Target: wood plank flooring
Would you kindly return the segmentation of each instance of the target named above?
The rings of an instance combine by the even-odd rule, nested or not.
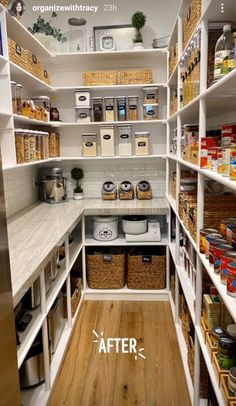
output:
[[[81,313],[78,321],[63,365],[47,406],[127,406],[131,405],[140,406],[190,406],[189,396],[170,307],[169,302],[85,301],[82,306]],[[99,333],[104,332],[104,338],[113,337],[133,337],[137,339],[139,348],[145,347],[143,353],[147,359],[139,358],[135,360],[134,354],[115,353],[114,349],[108,354],[99,354],[98,349],[98,343],[92,343],[95,338],[93,330]]]

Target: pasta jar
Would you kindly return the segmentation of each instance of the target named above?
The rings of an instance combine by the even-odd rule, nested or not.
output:
[[[119,145],[119,155],[122,156],[128,156],[132,155],[132,126],[130,125],[118,125],[118,129]]]
[[[15,130],[15,140],[16,152],[16,156],[17,164],[21,164],[25,162],[24,157],[24,130],[20,129],[16,129],[18,130]]]
[[[82,134],[83,146],[82,151],[83,149],[83,156],[88,157],[95,157],[97,154],[97,134],[95,133],[85,133],[87,134]]]
[[[101,155],[104,156],[114,156],[115,154],[114,134],[114,126],[104,126],[100,127],[100,137],[101,151]]]
[[[104,103],[105,117],[105,121],[107,122],[111,122],[115,121],[115,110],[114,97],[104,97]]]
[[[127,98],[123,96],[119,96],[116,98],[117,102],[117,117],[118,121],[126,121],[127,117]]]
[[[227,293],[228,295],[233,297],[236,298],[236,262],[231,262],[228,264],[227,275]]]
[[[231,249],[232,248],[231,245],[227,244],[221,244],[223,245],[219,245],[215,246],[213,253],[214,268],[214,272],[217,274],[220,273],[221,259],[222,254],[227,251]]]
[[[145,87],[144,89],[143,87],[144,97],[144,104],[148,104],[150,103],[154,104],[158,104],[158,87]]]
[[[206,252],[206,238],[207,234],[217,233],[217,230],[212,228],[207,228],[205,229],[201,229],[200,232],[200,253],[205,254]]]
[[[96,122],[102,122],[103,120],[103,98],[101,97],[93,97],[92,101],[93,109],[93,121]]]
[[[41,133],[40,131],[35,131],[36,143],[36,159],[37,161],[42,159],[42,153],[41,138],[42,138]]]
[[[220,273],[220,278],[221,282],[223,285],[227,285],[227,280],[228,264],[234,261],[236,261],[236,252],[231,249],[226,251],[221,254]]]
[[[236,151],[231,151],[230,160],[230,180],[236,181]]]
[[[228,337],[222,337],[219,339],[219,343],[218,350],[219,350],[218,355],[218,362],[221,369],[228,370],[232,367],[236,365],[236,342],[232,339]]]
[[[206,250],[205,255],[208,260],[209,258],[209,247],[210,241],[213,241],[215,239],[221,239],[222,237],[222,235],[218,233],[213,233],[211,234],[207,234],[206,237]]]
[[[143,110],[144,120],[154,120],[158,119],[158,104],[144,104],[143,106]]]
[[[138,96],[128,96],[128,119],[131,121],[137,121],[138,119]]]
[[[136,132],[135,135],[135,155],[140,156],[146,156],[150,154],[150,133],[148,132]]]

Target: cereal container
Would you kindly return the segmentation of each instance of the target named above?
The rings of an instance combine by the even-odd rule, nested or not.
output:
[[[115,154],[114,134],[114,126],[101,126],[100,129],[100,137],[101,151],[101,155],[104,156],[114,156]]]

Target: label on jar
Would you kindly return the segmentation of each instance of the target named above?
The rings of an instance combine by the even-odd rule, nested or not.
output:
[[[113,110],[113,106],[106,106],[106,110],[108,111],[112,111]]]
[[[231,51],[232,50],[222,50],[224,51],[219,51],[215,53],[214,73],[214,79],[217,80],[227,73],[226,60],[228,57]]]
[[[125,112],[125,104],[121,105],[118,106],[119,111],[120,111],[124,110]]]
[[[222,352],[218,352],[218,361],[219,365],[221,368],[222,369],[228,370],[235,365],[235,356],[234,358],[233,354],[226,355],[221,353]]]
[[[131,110],[137,110],[137,105],[130,105],[129,108]]]
[[[120,137],[122,139],[128,139],[129,138],[129,134],[121,134]]]
[[[103,138],[104,140],[108,140],[112,138],[111,137],[108,133],[107,135],[104,135]]]
[[[146,98],[149,100],[151,99],[154,100],[156,98],[155,93],[151,93],[147,94]]]
[[[148,144],[146,142],[142,141],[143,142],[138,142],[138,147],[144,147]]]
[[[155,112],[154,110],[148,110],[147,113],[147,115],[152,116],[156,113]]]
[[[90,148],[91,146],[92,148],[93,144],[92,142],[87,142],[86,141],[85,146]]]
[[[89,116],[85,113],[80,113],[79,116],[81,118],[86,118]]]
[[[83,101],[82,102],[86,100],[86,97],[83,95],[82,94],[79,98],[79,101]]]

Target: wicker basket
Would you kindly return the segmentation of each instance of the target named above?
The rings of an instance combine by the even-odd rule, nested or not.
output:
[[[117,73],[117,84],[119,85],[140,84],[149,84],[153,83],[153,78],[152,69],[150,68],[147,68],[143,69],[133,69],[121,71]]]
[[[9,59],[13,62],[19,66],[24,69],[27,69],[27,58],[25,49],[23,48],[13,40],[9,38],[8,39],[8,43]]]
[[[48,84],[49,85],[51,85],[51,78],[49,72],[42,66],[41,66],[39,78],[40,80]]]
[[[29,51],[27,50],[24,52],[26,53],[27,65],[27,71],[33,75],[38,78],[40,78],[40,74],[42,67],[40,62],[36,56]]]
[[[71,276],[71,309],[72,317],[74,316],[80,301],[81,296],[82,284],[82,279],[80,278]],[[64,318],[67,318],[67,300],[65,292],[63,295],[63,304]]]
[[[87,262],[87,274],[88,284],[90,288],[95,289],[119,289],[124,287],[126,282],[125,277],[125,253],[123,249],[119,248],[106,248],[106,250],[102,249],[90,248],[92,249],[88,249],[86,258]]]
[[[106,70],[108,71],[99,71],[83,72],[83,81],[85,86],[97,86],[116,85],[117,83],[117,73],[116,71],[112,71]]]
[[[192,2],[189,7],[188,10],[187,15],[184,22],[184,49],[193,32],[196,28],[200,19],[201,15],[201,0],[192,0]]]
[[[165,248],[161,247],[153,249],[150,246],[150,249],[146,248],[135,248],[130,251],[128,255],[127,285],[131,289],[165,289],[166,285],[166,255]]]
[[[177,64],[178,60],[178,43],[170,49],[169,62],[169,77],[171,76]]]

